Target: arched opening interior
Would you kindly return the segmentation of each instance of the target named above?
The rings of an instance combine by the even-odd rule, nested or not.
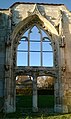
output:
[[[45,105],[44,107],[45,103],[43,100],[42,102],[43,95],[39,95],[39,92],[43,92],[41,90],[44,90],[44,93],[46,93],[46,95],[44,95],[45,100],[48,96],[45,90],[43,89],[40,90],[40,85],[38,82],[39,80],[37,79],[43,79],[42,81],[43,83],[45,79],[42,78],[42,77],[46,77],[47,71],[44,71],[44,67],[45,68],[53,68],[54,64],[53,63],[53,51],[52,42],[50,38],[48,36],[38,25],[35,25],[30,28],[24,33],[19,41],[19,43],[17,49],[17,66],[19,70],[20,77],[25,77],[23,76],[27,74],[29,74],[27,75],[33,77],[32,80],[32,92],[33,92],[31,97],[32,99],[32,107],[34,112],[37,112],[38,111],[38,107],[40,108],[48,108],[48,104],[47,107]],[[23,95],[24,100],[26,98],[27,100],[26,95],[24,99],[24,96]],[[20,70],[22,73],[23,71],[22,76],[21,75]],[[45,75],[43,76],[42,76],[42,72]],[[28,106],[30,105],[27,102]],[[28,69],[30,66],[30,70]],[[47,91],[46,87],[45,85],[45,88]],[[45,101],[48,102],[48,101],[49,100]],[[44,102],[44,104],[42,104],[43,102]],[[17,94],[17,89],[16,92]],[[37,71],[38,69],[38,73]],[[29,97],[28,99],[30,99]],[[41,102],[40,100],[41,98]],[[38,103],[39,101],[40,103]],[[45,69],[46,70],[48,69]],[[51,91],[50,92],[51,94]],[[26,106],[27,108],[27,105]]]
[[[43,111],[45,110],[46,114],[47,113],[51,111],[52,113],[54,106],[54,77],[50,76],[41,76],[37,77],[37,82],[38,96],[38,108]]]
[[[32,77],[28,75],[20,75],[16,77],[16,107],[17,111],[21,112],[22,110],[22,114],[24,109],[24,113],[27,109],[27,112],[32,110]]]

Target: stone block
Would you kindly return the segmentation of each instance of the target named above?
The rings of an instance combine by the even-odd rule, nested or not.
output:
[[[3,42],[5,41],[6,31],[5,27],[3,28],[4,27],[0,28],[0,41],[4,41]]]
[[[0,80],[0,97],[3,97],[4,95],[4,84],[3,80]]]
[[[0,77],[3,73],[4,75],[5,68],[4,70],[4,64],[2,65],[1,63],[0,66],[0,75],[1,73]]]
[[[0,56],[0,64],[2,65],[3,64],[4,66],[5,62],[5,56],[3,57]]]
[[[62,113],[68,113],[68,106],[67,105],[63,105]]]
[[[56,105],[55,103],[54,108],[54,112],[58,113],[62,113],[62,105],[58,104]]]
[[[64,86],[64,90],[68,90],[69,88],[68,84],[66,83]]]

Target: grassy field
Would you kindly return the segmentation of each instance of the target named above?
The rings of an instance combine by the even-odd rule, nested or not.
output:
[[[71,114],[59,115],[54,114],[56,113],[45,113],[46,110],[43,112],[38,111],[37,113],[33,113],[32,110],[32,96],[28,96],[18,95],[16,101],[16,105],[17,111],[15,113],[3,114],[5,113],[0,113],[0,119],[71,119]],[[54,97],[52,96],[48,96],[44,95],[44,96],[39,95],[38,98],[38,106],[40,109],[43,108],[45,109],[47,107],[53,108]]]
[[[53,108],[54,104],[54,96],[52,95],[39,95],[38,98],[38,107],[41,108],[47,108],[45,107],[50,108],[48,107]],[[29,96],[18,95],[17,98],[17,103],[16,107],[17,105],[17,111],[19,106],[19,108],[32,108],[32,96],[31,95]]]
[[[54,96],[52,95],[39,95],[38,98],[38,107],[41,108],[53,108],[54,106]]]
[[[24,115],[23,115],[20,113],[16,113],[18,112],[11,114],[11,113],[4,116],[5,115],[1,116],[0,114],[0,119],[71,119],[71,114],[63,114],[65,115],[59,114],[60,115],[53,114],[49,114],[51,115],[47,114],[48,115],[37,113],[33,113],[29,115],[28,114]]]

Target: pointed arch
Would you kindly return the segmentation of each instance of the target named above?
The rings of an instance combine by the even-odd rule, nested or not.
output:
[[[59,36],[57,31],[53,25],[44,17],[43,17],[39,11],[36,15],[35,11],[34,14],[31,15],[26,18],[17,24],[13,31],[11,35],[12,43],[17,36],[18,35],[22,35],[22,32],[24,32],[34,24],[37,24],[42,27],[44,31],[45,31],[49,34],[53,34],[54,35]]]
[[[46,33],[38,27],[36,26],[34,26],[32,27],[25,32],[19,42],[19,44],[17,50],[17,65],[20,66],[48,66],[53,67],[53,51],[52,47],[51,43],[52,44]],[[20,60],[23,58],[25,58],[24,60]],[[35,57],[37,57],[36,61],[35,58]]]

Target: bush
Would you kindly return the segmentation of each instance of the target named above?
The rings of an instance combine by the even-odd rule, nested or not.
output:
[[[16,89],[16,94],[20,94],[27,95],[32,95],[32,88],[31,88],[25,87],[27,88]]]

